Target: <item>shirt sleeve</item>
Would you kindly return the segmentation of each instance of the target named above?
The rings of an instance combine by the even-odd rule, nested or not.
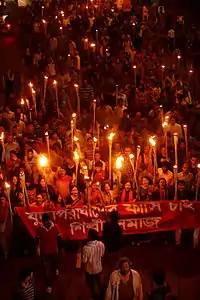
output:
[[[88,257],[86,247],[84,247],[83,250],[82,259],[83,263],[87,263]]]

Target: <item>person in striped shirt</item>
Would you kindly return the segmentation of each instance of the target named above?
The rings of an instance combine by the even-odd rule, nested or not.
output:
[[[35,300],[36,298],[36,293],[34,281],[34,278],[32,270],[28,268],[23,268],[20,275],[20,280],[19,284],[17,288],[14,292],[12,298],[14,300]]]
[[[88,243],[84,246],[83,251],[83,256],[82,260],[85,265],[86,277],[87,283],[90,290],[91,295],[92,299],[97,299],[101,292],[101,282],[100,277],[102,270],[102,259],[104,255],[105,251],[105,247],[103,243],[97,240],[98,236],[98,232],[94,229],[90,229],[88,233],[88,239],[89,239]]]
[[[94,91],[91,85],[89,85],[86,79],[83,81],[83,85],[82,85],[79,90],[80,98],[82,105],[85,109],[89,109],[91,104],[91,102],[94,98]]]

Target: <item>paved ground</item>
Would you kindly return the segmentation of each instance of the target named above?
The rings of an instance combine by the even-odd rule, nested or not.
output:
[[[200,262],[199,258],[200,254],[199,250],[195,251],[188,248],[162,247],[158,246],[143,245],[137,248],[130,247],[126,248],[122,251],[122,255],[130,257],[133,263],[133,267],[141,273],[145,294],[151,288],[150,272],[154,269],[162,267],[166,270],[168,283],[169,282],[174,293],[178,294],[180,300],[200,300]],[[43,279],[42,274],[42,270],[38,259],[32,258],[34,259],[18,259],[1,264],[0,273],[0,285],[1,299],[9,300],[12,288],[18,277],[19,269],[23,266],[32,266],[35,272],[37,281],[37,286],[42,298],[40,299],[65,300],[89,300],[89,297],[85,282],[84,272],[75,268],[75,261],[76,257],[74,253],[68,251],[65,258],[60,261],[60,274],[54,283],[54,294],[50,297],[46,297],[44,291]],[[103,282],[106,286],[107,284],[109,273],[113,270],[116,260],[113,255],[105,258],[104,263]]]

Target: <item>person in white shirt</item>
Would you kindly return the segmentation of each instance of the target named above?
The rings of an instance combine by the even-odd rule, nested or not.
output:
[[[118,300],[123,299],[142,300],[143,298],[143,294],[141,278],[138,272],[132,269],[131,268],[131,262],[129,258],[124,257],[120,259],[119,265],[119,269],[115,271],[111,274],[106,294],[105,300]]]
[[[162,178],[164,178],[166,180],[167,184],[168,184],[172,185],[173,183],[173,179],[174,175],[173,174],[169,169],[169,163],[167,161],[163,161],[162,163],[162,167],[160,168],[158,168],[158,175],[159,179]]]
[[[90,290],[91,296],[95,300],[99,295],[100,297],[101,289],[100,275],[102,271],[102,258],[104,255],[105,251],[105,247],[103,243],[97,240],[98,236],[98,232],[94,229],[90,229],[88,233],[88,236],[89,242],[84,246],[83,251],[83,255],[82,260],[85,265],[86,277],[87,282]]]
[[[175,133],[179,134],[178,135],[179,140],[180,139],[184,136],[183,135],[182,129],[180,124],[176,123],[176,121],[175,117],[171,117],[170,122],[167,128],[167,131],[171,133],[173,135]]]

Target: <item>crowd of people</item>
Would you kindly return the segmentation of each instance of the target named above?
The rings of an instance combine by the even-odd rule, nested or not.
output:
[[[22,206],[53,208],[85,205],[102,207],[106,205],[154,200],[180,200],[197,201],[200,197],[199,183],[200,167],[199,163],[198,76],[198,57],[199,33],[194,26],[190,27],[185,24],[183,16],[175,16],[164,7],[140,1],[133,2],[127,6],[110,2],[91,1],[86,3],[58,1],[46,2],[32,1],[31,5],[21,9],[24,16],[15,25],[9,17],[6,21],[19,28],[21,48],[23,53],[20,73],[9,69],[4,76],[5,103],[0,108],[0,155],[1,159],[0,182],[1,191],[0,200],[0,218],[1,230],[3,234],[9,211],[13,213],[15,207]],[[125,299],[119,292],[108,299]],[[126,299],[143,299],[130,294]],[[133,280],[134,273],[128,279]],[[112,280],[117,280],[114,274]],[[139,294],[135,289],[133,293]]]

